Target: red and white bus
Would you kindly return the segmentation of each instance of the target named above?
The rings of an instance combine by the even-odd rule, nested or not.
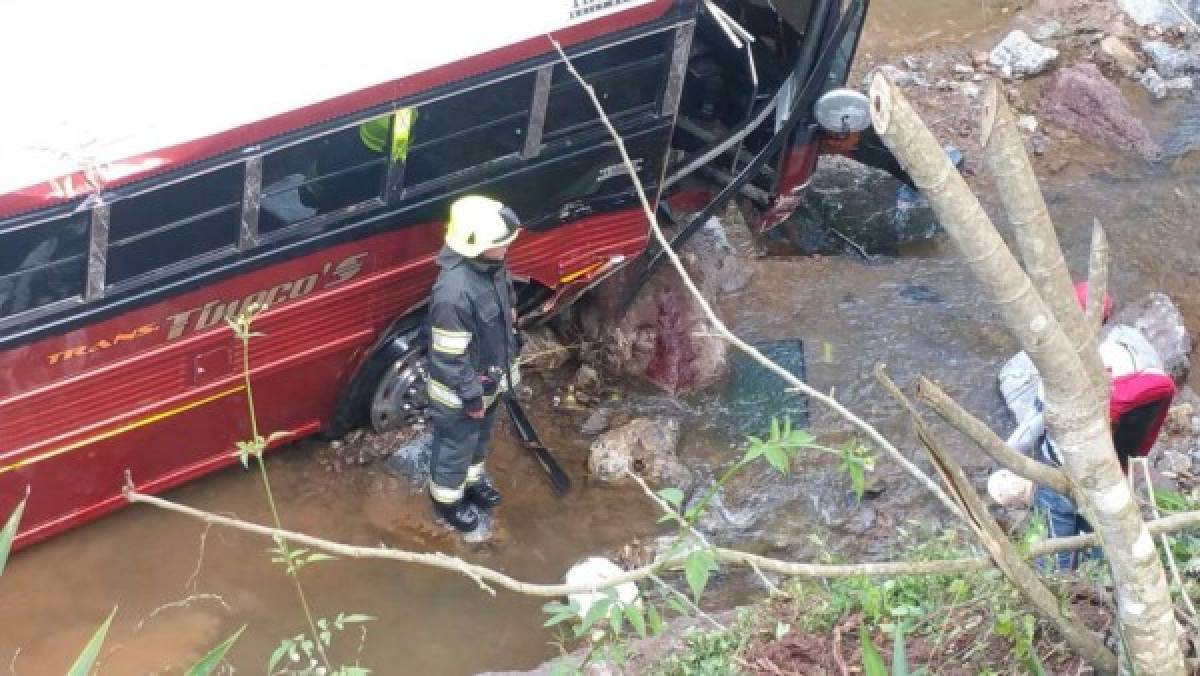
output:
[[[526,319],[552,315],[605,275],[645,254],[649,234],[623,164],[589,102],[546,38],[553,34],[594,87],[629,147],[641,179],[661,202],[715,179],[709,212],[737,193],[757,196],[765,227],[785,217],[806,183],[824,142],[843,152],[871,154],[863,100],[842,87],[865,15],[866,0],[456,0],[384,3],[350,0],[322,5],[218,0],[186,9],[172,3],[15,0],[1,6],[4,109],[0,114],[0,514],[31,490],[16,545],[24,546],[117,508],[126,470],[141,490],[160,491],[234,462],[234,442],[250,436],[238,345],[224,320],[252,304],[265,305],[251,363],[261,430],[286,432],[275,445],[316,433],[338,434],[365,424],[387,425],[421,404],[415,328],[432,281],[448,203],[463,193],[485,193],[512,205],[527,227],[509,254]]]

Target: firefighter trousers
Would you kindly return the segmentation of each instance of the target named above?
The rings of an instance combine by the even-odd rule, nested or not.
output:
[[[461,408],[449,408],[437,403],[432,404],[433,441],[431,453],[431,489],[435,498],[442,502],[451,502],[461,499],[467,481],[477,479],[482,472],[499,405],[494,403],[487,409],[483,418],[479,419],[470,418]]]

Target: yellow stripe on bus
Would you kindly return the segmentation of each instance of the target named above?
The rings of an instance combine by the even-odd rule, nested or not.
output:
[[[193,401],[173,409],[165,410],[90,437],[82,439],[59,448],[53,449],[0,468],[0,475],[80,448],[168,418],[244,390],[244,386],[240,385],[199,400]]]

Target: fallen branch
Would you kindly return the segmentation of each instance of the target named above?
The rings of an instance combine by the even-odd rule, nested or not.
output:
[[[886,374],[883,365],[876,366],[876,376],[897,402],[907,411],[917,437],[929,453],[936,468],[953,495],[959,499],[963,511],[969,515],[971,528],[1009,582],[1042,616],[1053,624],[1075,652],[1101,673],[1111,674],[1117,671],[1117,657],[1085,626],[1066,617],[1061,608],[1057,597],[1045,585],[1029,563],[1023,560],[1016,548],[990,514],[961,467],[942,446],[911,403]]]
[[[931,407],[937,415],[973,442],[988,455],[1003,466],[1021,476],[1043,485],[1065,495],[1071,495],[1073,491],[1065,474],[1059,469],[1038,462],[1013,450],[986,425],[964,409],[930,380],[923,377],[918,379],[917,397]]]
[[[660,247],[709,322],[723,338],[758,364],[783,379],[790,387],[811,397],[832,409],[862,432],[929,490],[952,513],[963,519],[961,511],[940,486],[897,449],[872,426],[844,407],[840,402],[810,386],[731,332],[717,315],[689,275],[661,229],[623,140],[612,124],[595,94],[594,90],[577,71],[557,40],[547,36],[563,60],[564,64],[590,97],[600,119],[612,138],[627,169],[649,225]]]
[[[354,546],[288,530],[278,529],[209,512],[136,491],[133,486],[125,486],[124,497],[129,503],[148,505],[240,531],[309,547],[344,558],[388,560],[425,566],[463,575],[473,580],[521,594],[543,597],[557,597],[580,593],[595,593],[623,583],[649,579],[665,568],[680,566],[686,561],[686,553],[661,559],[611,578],[598,585],[539,584],[520,581],[506,574],[447,555],[414,552],[392,548]],[[727,565],[756,566],[762,570],[793,577],[832,578],[966,573],[994,568],[989,556],[959,559],[841,564],[818,564],[786,561],[725,548],[714,548],[716,561]],[[1028,556],[1033,557],[1096,546],[1100,541],[1094,533],[1039,542],[1031,547]],[[1200,527],[1200,510],[1165,517],[1146,524],[1152,533],[1159,534]],[[485,590],[494,595],[496,591],[488,585]]]

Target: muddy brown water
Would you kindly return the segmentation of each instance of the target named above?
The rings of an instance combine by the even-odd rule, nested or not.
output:
[[[250,626],[229,657],[240,672],[259,672],[280,639],[301,632],[303,622],[291,584],[269,557],[266,542],[139,505],[20,553],[11,560],[0,585],[0,669],[19,674],[60,674],[113,606],[120,606],[99,665],[103,674],[175,673],[243,624]],[[902,385],[920,373],[939,379],[950,393],[1001,431],[1009,423],[993,386],[994,371],[1015,346],[947,241],[941,239],[906,249],[900,257],[867,261],[853,257],[763,259],[751,288],[724,303],[732,328],[755,339],[801,338],[806,342],[809,378],[905,445],[905,423],[875,384],[870,369],[882,360]],[[501,431],[494,454],[508,502],[499,512],[497,535],[488,545],[462,545],[428,524],[425,506],[376,469],[327,473],[313,461],[318,442],[302,443],[268,459],[281,511],[287,527],[353,544],[445,551],[531,581],[554,582],[574,560],[656,532],[654,508],[635,490],[590,486],[584,479],[584,442],[576,436],[580,415],[543,411],[539,425],[576,480],[577,488],[565,501],[552,499],[531,461]],[[334,661],[367,665],[378,673],[467,674],[489,669],[528,668],[557,653],[552,632],[542,629],[541,600],[501,592],[493,599],[464,577],[385,562],[333,561],[306,568],[302,574],[315,614],[366,613],[379,619],[337,637]],[[1117,303],[1160,289],[1176,300],[1193,332],[1200,330],[1200,230],[1194,221],[1200,181],[1187,167],[1150,167],[1115,158],[1098,165],[1074,166],[1044,179],[1045,192],[1074,274],[1083,273],[1092,218],[1100,216],[1107,226],[1113,253],[1111,288]],[[989,0],[875,0],[863,48],[884,54],[984,35],[1006,16]],[[168,498],[202,508],[266,523],[268,515],[257,475],[233,468],[171,492]],[[700,401],[682,407],[694,417],[685,438],[684,457],[718,466],[729,454],[730,435],[703,420],[715,404]],[[881,462],[888,478],[887,511],[921,515],[929,501]],[[827,508],[814,502],[813,512],[790,520],[798,535]],[[812,421],[819,430],[845,426],[817,410]],[[649,397],[645,410],[675,406]]]

